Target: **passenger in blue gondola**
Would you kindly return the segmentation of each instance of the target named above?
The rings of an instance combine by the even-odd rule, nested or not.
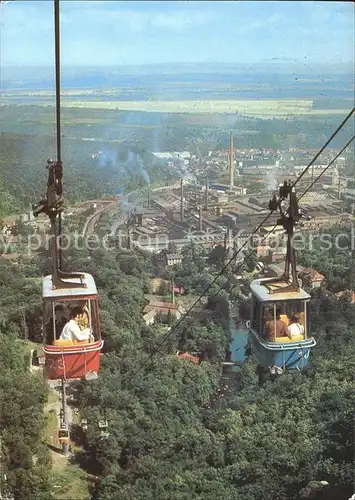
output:
[[[264,325],[262,335],[265,339],[268,339],[271,328],[270,322],[272,321],[273,317],[273,312],[272,308],[267,309],[265,308],[264,312],[263,321]]]
[[[290,337],[300,335],[304,335],[305,329],[302,323],[301,322],[301,315],[298,313],[294,313],[291,318],[290,324],[288,328],[288,334]]]
[[[287,328],[285,324],[281,319],[281,309],[277,306],[276,310],[272,309],[269,309],[267,319],[264,326],[264,335],[267,340],[273,342],[276,337],[283,337],[288,335]]]
[[[71,319],[67,322],[62,331],[60,338],[62,340],[68,340],[73,342],[76,341],[82,342],[83,341],[90,341],[92,337],[90,328],[81,329],[79,325],[82,319],[82,308],[78,306],[73,308],[70,315]]]

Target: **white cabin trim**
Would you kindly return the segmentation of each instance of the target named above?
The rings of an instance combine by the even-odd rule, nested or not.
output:
[[[278,292],[270,293],[267,287],[262,284],[275,279],[273,278],[264,278],[259,280],[255,280],[250,284],[251,292],[259,301],[264,302],[272,302],[290,300],[308,300],[312,297],[302,289],[300,287],[299,291]],[[287,284],[286,282],[280,285],[285,287]]]
[[[86,285],[86,287],[70,288],[57,289],[53,290],[52,275],[49,275],[43,278],[43,282],[42,295],[43,299],[72,298],[95,296],[97,295],[97,290],[96,285],[94,279],[91,274],[86,273],[82,273],[84,277],[83,281]],[[80,284],[80,279],[70,279],[62,281]]]

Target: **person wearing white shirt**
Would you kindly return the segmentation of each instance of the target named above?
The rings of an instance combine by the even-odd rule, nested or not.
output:
[[[300,335],[304,335],[305,330],[304,326],[300,323],[300,316],[298,313],[294,313],[291,319],[290,324],[288,327],[288,333],[289,337]]]
[[[85,341],[85,340],[89,341],[91,338],[91,333],[90,328],[81,329],[78,323],[82,315],[82,309],[79,307],[75,307],[71,312],[70,319],[64,326],[60,336],[60,340],[79,341]]]

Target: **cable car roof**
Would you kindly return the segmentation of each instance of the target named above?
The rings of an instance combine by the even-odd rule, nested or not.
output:
[[[96,285],[94,279],[91,274],[86,273],[82,273],[84,276],[84,282],[87,286],[84,288],[80,287],[74,288],[52,289],[52,275],[44,276],[43,282],[42,295],[44,299],[68,298],[75,297],[85,297],[90,296],[97,295],[97,290]],[[80,279],[62,280],[66,281],[80,284]]]
[[[266,285],[270,278],[263,278],[265,279],[256,280],[251,283],[250,287],[253,294],[259,301],[266,302],[272,302],[290,300],[307,300],[312,297],[302,289],[300,287],[299,291],[290,291],[286,292],[278,291],[280,292],[274,291],[272,294],[268,289],[263,283],[263,281]],[[287,282],[282,282],[284,283],[279,283],[280,287],[287,286]],[[273,288],[276,289],[275,284],[273,284]]]

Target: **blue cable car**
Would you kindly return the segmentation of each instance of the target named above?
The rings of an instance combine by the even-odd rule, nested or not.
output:
[[[302,370],[308,366],[310,349],[316,345],[315,339],[309,336],[309,325],[308,304],[311,296],[303,290],[284,292],[270,283],[270,279],[255,280],[251,284],[252,301],[251,308],[251,319],[247,324],[252,351],[258,361],[259,365],[275,374],[280,374],[287,369],[293,369]],[[276,336],[277,330],[276,321],[282,321],[287,329],[290,324],[290,319],[296,312],[300,317],[303,328],[298,335],[290,335]],[[265,318],[271,309],[274,324],[272,340],[267,335]],[[280,319],[278,319],[278,309],[280,313]]]
[[[302,370],[306,368],[309,362],[310,351],[316,345],[316,341],[310,334],[308,306],[311,297],[299,285],[296,268],[296,261],[295,250],[293,246],[294,227],[304,215],[299,210],[296,194],[291,182],[286,182],[280,186],[279,197],[274,196],[269,205],[271,211],[280,210],[281,216],[277,221],[277,225],[283,225],[287,235],[287,247],[285,271],[281,277],[255,280],[251,284],[251,306],[250,319],[247,323],[252,354],[258,362],[259,366],[273,374],[281,374],[287,370]],[[283,211],[282,204],[289,196],[290,202],[287,211]]]

